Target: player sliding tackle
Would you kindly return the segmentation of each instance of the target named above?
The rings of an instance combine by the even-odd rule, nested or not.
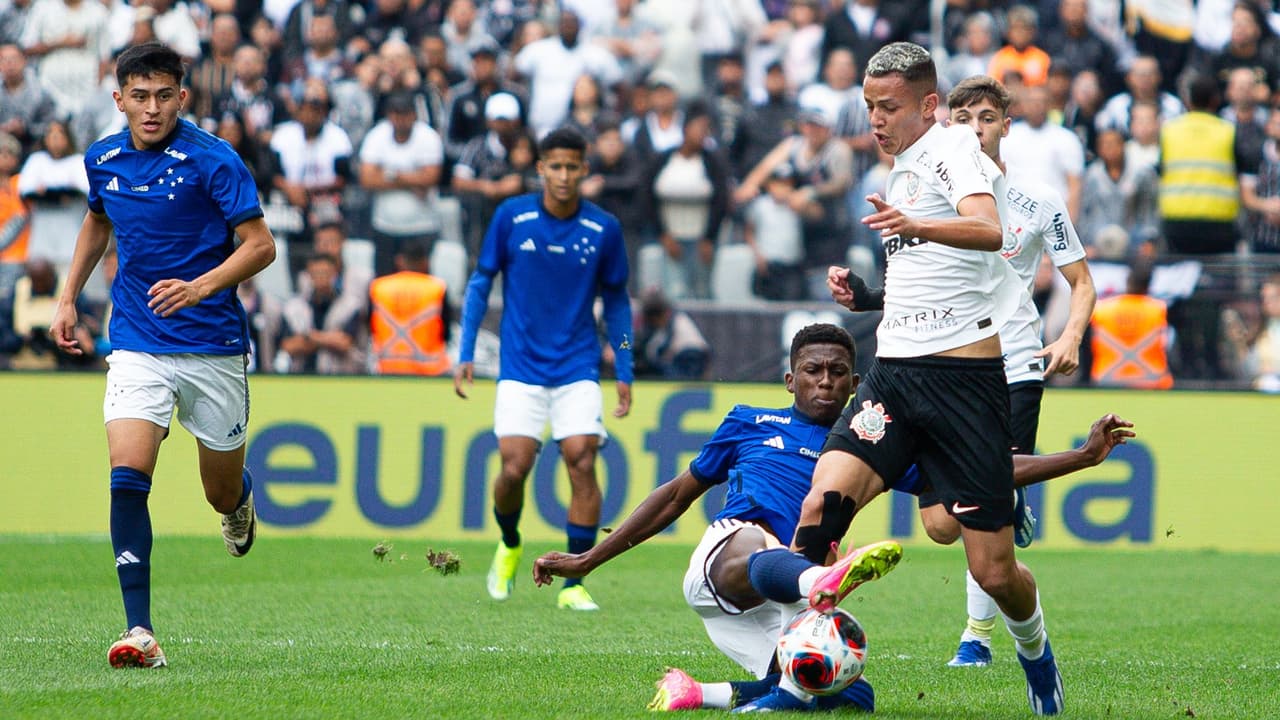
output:
[[[686,601],[702,619],[711,640],[725,654],[760,680],[749,682],[697,684],[680,670],[671,670],[661,682],[651,707],[658,710],[735,707],[771,697],[779,679],[772,664],[775,645],[784,623],[802,605],[765,600],[750,584],[747,572],[748,559],[759,550],[784,547],[791,541],[814,467],[817,451],[857,385],[854,344],[844,328],[820,323],[804,328],[793,338],[785,386],[795,397],[793,406],[782,408],[734,407],[685,472],[654,490],[623,522],[596,547],[581,554],[549,553],[535,561],[534,578],[539,585],[549,584],[553,577],[584,577],[598,567],[667,527],[714,485],[736,478],[729,486],[724,505],[692,555],[684,583]],[[1077,449],[1044,456],[1015,458],[1015,478],[1019,486],[1039,482],[1102,463],[1114,447],[1133,435],[1131,424],[1111,414],[1095,422],[1086,443]],[[793,700],[792,707],[800,709],[840,704],[872,711],[875,697],[865,677],[838,696],[807,703]],[[886,552],[901,552],[895,542],[871,544],[860,556],[869,561]],[[914,467],[894,487],[917,493],[924,488]]]

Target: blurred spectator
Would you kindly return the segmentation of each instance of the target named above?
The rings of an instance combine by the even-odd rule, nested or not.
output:
[[[218,137],[228,142],[242,159],[254,180],[260,196],[266,198],[272,187],[272,162],[260,144],[248,131],[239,113],[227,112],[217,122],[214,132]]]
[[[1225,97],[1227,104],[1219,113],[1222,118],[1235,126],[1239,156],[1245,161],[1240,172],[1246,172],[1245,166],[1257,165],[1265,138],[1265,126],[1267,115],[1266,105],[1259,106],[1259,102],[1269,103],[1270,94],[1265,84],[1261,82],[1255,70],[1242,67],[1228,71]]]
[[[674,309],[660,289],[651,289],[644,294],[641,304],[641,320],[637,325],[637,346],[634,356],[635,376],[674,380],[705,380],[710,363],[710,347],[697,326],[687,313]]]
[[[488,130],[484,135],[472,139],[464,148],[453,172],[453,189],[462,199],[467,216],[466,235],[470,257],[475,257],[479,251],[482,238],[493,212],[502,200],[520,193],[523,186],[523,178],[513,172],[509,158],[510,150],[524,131],[520,118],[519,101],[510,93],[500,92],[490,96],[485,104],[485,114]]]
[[[622,71],[615,57],[599,45],[579,42],[580,20],[572,11],[563,11],[559,21],[559,33],[556,37],[544,38],[523,48],[515,58],[513,65],[517,72],[528,79],[530,92],[529,124],[539,138],[564,122],[568,112],[574,84],[582,73],[594,75],[605,87],[611,87],[622,79]]]
[[[1012,124],[1007,137],[1002,143],[1003,154],[1022,171],[1039,179],[1061,194],[1066,201],[1069,214],[1074,223],[1080,216],[1080,201],[1084,168],[1084,149],[1075,133],[1061,126],[1048,122],[1048,91],[1043,87],[1028,87],[1022,92],[1019,106],[1022,118]]]
[[[791,207],[790,199],[795,187],[794,172],[786,163],[776,166],[764,184],[764,192],[751,201],[745,210],[744,241],[754,252],[756,263],[752,292],[761,297],[770,300],[793,301],[806,299],[807,291],[804,270],[804,243],[802,219],[799,213]]]
[[[670,298],[710,298],[710,272],[720,228],[728,209],[730,173],[727,162],[711,145],[711,114],[703,103],[694,103],[685,109],[682,142],[678,147],[663,154],[652,164],[644,186],[651,208],[649,215],[656,222],[660,240],[667,254],[664,288]]]
[[[447,19],[439,31],[448,46],[449,65],[466,75],[470,72],[472,52],[478,48],[495,46],[497,41],[488,34],[478,16],[475,0],[452,0],[448,6]]]
[[[1052,60],[1053,66],[1063,68],[1072,76],[1088,71],[1095,72],[1107,95],[1120,90],[1120,74],[1117,68],[1117,56],[1111,46],[1088,25],[1088,0],[1061,0],[1058,9],[1059,22],[1056,28],[1043,34],[1041,46]]]
[[[529,131],[525,131],[518,135],[509,152],[509,157],[512,173],[520,177],[520,187],[519,194],[535,192],[540,192],[543,188],[543,181],[537,170],[538,153],[537,142]]]
[[[1126,134],[1130,134],[1131,108],[1140,102],[1154,103],[1159,109],[1159,119],[1163,122],[1178,116],[1184,112],[1183,104],[1175,95],[1160,90],[1161,78],[1160,67],[1156,58],[1151,56],[1140,56],[1134,60],[1125,76],[1125,80],[1128,90],[1109,98],[1097,117],[1097,129],[1117,129]]]
[[[721,148],[731,147],[741,126],[741,121],[748,107],[748,101],[746,93],[744,59],[740,53],[731,53],[722,57],[717,64],[711,109],[715,134],[715,143]]]
[[[487,31],[504,47],[508,47],[513,55],[530,40],[521,38],[521,33],[525,28],[540,27],[556,9],[555,4],[541,0],[502,0],[498,2],[484,2],[483,19]],[[450,0],[428,0],[428,4],[434,2],[447,6]]]
[[[0,338],[0,351],[9,354],[8,367],[17,370],[45,370],[59,368],[86,368],[97,364],[98,360],[95,338],[102,332],[101,316],[93,305],[83,300],[77,300],[78,324],[73,332],[83,354],[75,357],[59,351],[49,336],[49,328],[55,306],[65,280],[57,271],[53,264],[43,258],[33,257],[26,262],[24,275],[17,280],[12,297],[0,299],[0,312],[10,317],[10,322],[0,324],[12,329],[12,334]]]
[[[21,197],[17,172],[22,159],[22,148],[17,138],[7,133],[0,133],[0,299],[11,297],[17,279],[23,275],[28,254],[29,238],[30,209],[26,200]],[[9,317],[0,315],[0,323],[8,323]]]
[[[19,43],[27,22],[33,0],[10,0],[0,10],[0,44],[15,44]]]
[[[1147,295],[1151,277],[1151,267],[1140,262],[1129,271],[1126,293],[1097,301],[1091,323],[1092,381],[1097,386],[1160,389],[1173,387],[1173,378],[1169,371],[1167,349],[1169,327],[1165,302]]]
[[[452,313],[448,303],[445,283],[439,278],[430,275],[427,256],[423,246],[409,243],[396,258],[397,273],[376,278],[370,286],[372,348],[373,362],[376,374],[421,375],[439,376],[449,372],[451,365],[446,349],[451,333]]]
[[[889,43],[908,39],[910,22],[907,14],[911,12],[913,3],[898,1],[886,3],[875,0],[838,0],[832,2],[823,25],[824,33],[820,56],[825,59],[829,57],[832,50],[838,47],[848,48],[857,60],[864,63],[880,49]]]
[[[191,68],[187,80],[189,95],[187,106],[199,121],[217,118],[213,113],[214,100],[230,90],[235,77],[234,56],[241,39],[239,27],[235,17],[227,12],[213,16],[210,33],[209,52]]]
[[[447,102],[449,89],[466,80],[466,74],[461,68],[454,65],[449,55],[449,46],[445,39],[437,32],[429,32],[423,36],[418,45],[418,62],[423,78],[432,89],[440,95],[442,102]]]
[[[284,328],[279,347],[288,357],[289,373],[330,374],[363,374],[366,368],[364,320],[359,303],[355,298],[339,292],[336,283],[338,276],[338,263],[334,256],[316,253],[307,258],[305,271],[310,281],[309,293],[292,296],[285,304],[283,310]]]
[[[1129,139],[1126,143],[1127,163],[1146,165],[1154,170],[1158,168],[1160,160],[1160,137],[1161,121],[1158,105],[1150,102],[1138,102],[1132,105],[1130,113]]]
[[[790,27],[789,32],[780,39],[782,46],[780,60],[785,75],[788,91],[795,92],[818,79],[822,58],[823,29],[821,12],[818,0],[791,0],[788,6],[787,17]]]
[[[106,32],[107,12],[98,0],[41,0],[32,7],[21,41],[26,57],[37,60],[37,74],[42,85],[53,97],[61,115],[73,115],[97,86],[101,64],[109,55],[109,45]]]
[[[1217,84],[1210,76],[1195,75],[1188,84],[1187,99],[1188,113],[1163,123],[1160,133],[1161,168],[1159,207],[1163,220],[1163,233],[1171,252],[1191,254],[1229,253],[1234,251],[1236,241],[1235,222],[1239,209],[1237,167],[1241,164],[1248,168],[1253,165],[1240,156],[1234,126],[1215,115],[1218,102]]]
[[[374,123],[377,103],[377,85],[380,74],[380,62],[377,54],[369,54],[353,67],[351,76],[337,80],[329,88],[335,109],[331,117],[348,135],[354,147],[358,147]]]
[[[1006,36],[1008,44],[998,50],[992,58],[986,74],[1001,81],[1009,71],[1017,72],[1027,87],[1038,87],[1046,82],[1051,56],[1035,44],[1037,38],[1039,17],[1035,10],[1025,5],[1016,5],[1007,13],[1007,27]]]
[[[1109,225],[1121,226],[1132,238],[1149,238],[1158,234],[1157,200],[1158,196],[1157,178],[1153,168],[1139,164],[1130,164],[1126,158],[1124,137],[1117,130],[1106,130],[1099,134],[1097,145],[1097,159],[1090,163],[1085,173],[1080,218],[1076,225],[1082,240],[1087,248],[1093,246],[1099,231]]]
[[[381,64],[381,74],[378,81],[374,118],[378,120],[385,118],[384,102],[394,94],[409,94],[413,99],[418,119],[439,132],[444,120],[443,99],[438,91],[440,86],[424,81],[427,77],[420,71],[412,49],[407,43],[393,37],[384,42],[377,51]],[[428,45],[440,40],[438,36],[426,35],[421,43]]]
[[[339,292],[354,299],[359,306],[362,313],[367,311],[369,285],[375,276],[373,266],[356,266],[347,264],[344,259],[345,250],[348,240],[346,230],[342,221],[336,220],[324,223],[315,228],[312,234],[312,251],[316,254],[328,255],[334,258],[337,265],[337,277],[335,284]],[[306,272],[300,272],[297,278],[296,287],[298,293],[304,295],[310,293],[310,280]]]
[[[200,32],[195,23],[191,10],[186,3],[173,0],[146,0],[142,7],[150,9],[148,21],[154,31],[154,40],[168,46],[184,58],[188,64],[196,60],[201,56]]]
[[[1100,88],[1097,74],[1089,70],[1079,73],[1073,78],[1068,101],[1063,111],[1063,126],[1075,132],[1086,152],[1086,158],[1090,158],[1096,147],[1097,126],[1096,117],[1101,108],[1104,97]]]
[[[359,178],[361,186],[373,195],[371,224],[376,248],[375,270],[379,275],[391,273],[396,255],[406,242],[425,242],[429,249],[442,230],[435,202],[443,164],[443,142],[436,131],[416,119],[412,99],[405,95],[395,95],[386,102],[387,118],[375,125],[365,138],[360,150]]]
[[[333,17],[338,34],[338,44],[345,48],[350,40],[355,36],[365,17],[363,5],[345,0],[301,0],[288,12],[288,17],[281,30],[282,51],[285,58],[298,58],[302,56],[306,48],[309,29],[314,18],[323,15]]]
[[[338,32],[334,17],[327,15],[319,15],[312,19],[306,32],[305,48],[301,54],[287,59],[282,70],[281,83],[290,100],[294,102],[304,94],[306,82],[311,79],[321,79],[328,85],[351,75],[353,67],[346,58],[338,43]]]
[[[741,179],[783,140],[796,132],[796,117],[798,113],[798,104],[788,95],[785,75],[781,63],[775,62],[768,66],[764,82],[766,95],[763,101],[749,108],[745,115],[730,151],[730,157],[735,177]]]
[[[1280,275],[1272,275],[1262,283],[1260,291],[1262,322],[1258,332],[1250,339],[1244,327],[1237,322],[1230,325],[1233,329],[1228,335],[1236,355],[1243,377],[1256,389],[1271,393],[1280,392]]]
[[[349,49],[360,54],[366,54],[381,46],[387,39],[398,39],[411,46],[416,46],[427,32],[440,24],[431,20],[429,11],[430,3],[405,0],[374,0],[369,5],[369,12],[357,34],[351,38]]]
[[[754,40],[764,28],[768,20],[759,0],[696,0],[693,4],[697,6],[692,24],[701,58],[700,68],[703,87],[708,90],[715,87],[716,72],[721,59],[731,54],[741,52],[743,45]]]
[[[270,141],[274,125],[286,121],[288,113],[283,102],[274,91],[265,77],[266,59],[263,50],[250,45],[241,45],[233,54],[234,76],[230,88],[213,102],[213,117],[219,118],[228,113],[238,114],[242,119],[248,132],[263,146]]]
[[[601,45],[617,59],[625,82],[635,84],[642,82],[660,53],[662,45],[662,40],[657,26],[645,18],[639,16],[636,11],[637,0],[614,0],[616,12],[612,21],[600,27],[592,41]]]
[[[351,173],[351,158],[353,151],[348,134],[328,119],[332,108],[326,84],[321,79],[313,79],[306,82],[303,96],[298,104],[294,120],[280,124],[271,136],[270,147],[276,158],[273,186],[284,194],[289,204],[304,212],[309,226],[339,216],[340,193]]]
[[[617,118],[610,116],[599,124],[599,134],[592,146],[592,153],[588,159],[589,176],[581,183],[582,195],[619,219],[627,252],[630,281],[634,291],[638,278],[637,251],[644,242],[645,211],[642,203],[636,201],[640,196],[645,173],[634,151],[623,142]]]
[[[113,58],[106,65],[98,86],[92,94],[86,98],[80,110],[70,118],[71,135],[77,141],[77,150],[83,152],[94,142],[117,132],[127,129],[125,114],[119,111],[114,95],[118,90],[118,84],[114,75],[115,63]]]
[[[815,269],[845,262],[853,231],[845,196],[855,182],[852,174],[853,154],[847,144],[835,138],[832,131],[836,119],[815,108],[802,108],[799,117],[798,134],[783,140],[753,168],[734,193],[735,204],[743,205],[758,195],[764,183],[778,165],[788,163],[796,173],[797,186],[790,196],[791,207],[807,219],[804,226],[806,267]]]
[[[48,124],[39,150],[29,156],[21,170],[18,187],[21,195],[31,206],[30,257],[45,259],[52,262],[60,276],[64,275],[71,262],[76,240],[84,214],[89,185],[84,166],[84,156],[76,151],[65,122],[55,120]]]
[[[1248,230],[1247,235],[1254,253],[1280,253],[1280,108],[1273,106],[1266,122],[1266,138],[1259,155],[1260,159],[1256,172],[1242,172],[1240,178],[1241,197],[1244,208],[1250,213],[1246,226]]]
[[[12,44],[0,45],[0,130],[17,138],[25,148],[31,147],[37,139],[43,136],[47,123],[55,117],[56,108],[53,99],[41,86],[34,73],[27,68],[26,59],[21,49]]]
[[[622,130],[624,139],[634,148],[639,158],[648,165],[656,157],[681,145],[684,119],[680,109],[675,76],[664,70],[653,70],[646,81],[648,89],[648,109],[644,114],[633,117],[624,122]]]
[[[1231,13],[1229,40],[1222,51],[1211,55],[1200,69],[1216,79],[1221,87],[1225,87],[1232,69],[1248,69],[1272,92],[1280,89],[1280,43],[1267,21],[1266,14],[1258,2],[1251,0],[1240,0],[1235,3]]]
[[[274,362],[283,319],[283,309],[275,297],[258,289],[252,277],[237,286],[237,296],[243,306],[248,324],[250,345],[248,368],[250,372],[263,373],[275,373]]]
[[[261,50],[263,54],[264,67],[261,73],[273,89],[281,76],[285,57],[283,36],[280,29],[284,23],[277,24],[265,15],[258,15],[253,20],[250,26],[248,35],[253,46]]]
[[[875,142],[872,133],[862,87],[858,82],[856,59],[850,51],[844,48],[835,48],[826,60],[823,70],[824,81],[804,88],[797,99],[801,107],[818,109],[823,116],[837,118],[832,130],[836,138],[850,147],[853,161],[852,170],[853,177],[858,177],[875,162]]]
[[[574,84],[570,102],[569,114],[566,123],[578,130],[591,142],[595,140],[598,131],[597,123],[605,109],[605,97],[597,79],[590,75],[581,75]]]
[[[1193,0],[1126,0],[1125,9],[1127,21],[1135,48],[1139,54],[1152,57],[1158,61],[1161,86],[1164,91],[1173,91],[1176,86],[1176,81],[1187,62],[1194,28]]]
[[[471,140],[484,134],[487,128],[484,113],[485,103],[492,94],[503,91],[520,99],[515,87],[504,83],[500,75],[498,61],[500,51],[496,45],[478,47],[472,50],[470,79],[455,87],[451,94],[448,113],[446,153],[455,162],[461,154],[463,147]],[[524,116],[523,103],[520,115]]]
[[[992,62],[995,51],[996,24],[990,13],[983,11],[971,13],[963,24],[963,32],[959,40],[957,52],[949,57],[941,69],[941,80],[946,88],[951,88],[970,76],[986,74]]]

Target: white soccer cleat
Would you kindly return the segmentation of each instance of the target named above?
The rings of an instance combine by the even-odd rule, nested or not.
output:
[[[112,667],[117,668],[137,667],[142,668],[157,668],[167,666],[167,660],[151,631],[141,626],[137,626],[123,633],[119,639],[111,645],[108,654],[108,660]]]
[[[250,551],[256,537],[256,513],[254,507],[253,494],[251,489],[243,504],[231,513],[222,516],[222,536],[228,553],[234,557],[242,557]]]

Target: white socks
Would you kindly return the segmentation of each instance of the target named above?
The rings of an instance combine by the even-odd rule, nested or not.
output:
[[[733,691],[729,682],[718,682],[716,683],[699,683],[702,693],[702,700],[701,707],[706,708],[727,709],[731,708]]]
[[[968,616],[967,626],[961,637],[961,642],[972,641],[977,641],[989,647],[992,633],[995,625],[995,619],[999,609],[994,599],[983,590],[973,577],[970,572],[966,571],[967,610]]]
[[[1047,637],[1038,593],[1037,591],[1035,610],[1030,617],[1022,621],[1015,621],[1004,615],[1006,625],[1017,644],[1018,653],[1029,660],[1038,660],[1043,654]]]

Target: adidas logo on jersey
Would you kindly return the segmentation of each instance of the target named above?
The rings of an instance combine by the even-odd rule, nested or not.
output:
[[[785,445],[780,435],[778,435],[771,438],[764,440],[762,444],[778,449],[783,450],[785,449]]]
[[[119,191],[118,177],[113,177],[106,186],[106,190],[113,191]]]
[[[532,252],[536,252],[536,246],[532,238],[527,238],[519,247],[520,251]]]
[[[126,550],[116,557],[116,567],[131,564],[140,564],[141,560],[130,551]]]

